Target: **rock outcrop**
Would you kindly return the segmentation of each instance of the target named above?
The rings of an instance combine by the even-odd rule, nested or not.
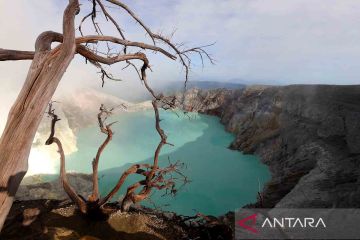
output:
[[[272,176],[271,180],[266,185],[258,201],[254,206],[269,207],[297,208],[336,207],[360,207],[360,86],[297,85],[280,87],[255,86],[237,90],[206,90],[192,89],[186,92],[182,107],[189,111],[195,111],[215,115],[220,117],[227,130],[236,134],[236,138],[230,147],[251,154],[257,154],[265,164],[269,166]]]

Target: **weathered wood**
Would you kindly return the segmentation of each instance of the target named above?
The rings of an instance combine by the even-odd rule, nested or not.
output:
[[[4,49],[0,48],[0,61],[19,60],[30,60],[34,58],[35,52],[31,51],[24,51],[12,50]]]
[[[28,169],[28,158],[35,133],[39,125],[47,105],[50,101],[63,75],[74,56],[75,52],[75,35],[74,20],[75,16],[79,11],[79,5],[78,0],[70,0],[68,5],[64,12],[63,25],[63,33],[64,39],[61,47],[61,51],[56,51],[50,50],[52,41],[58,36],[51,32],[45,32],[38,37],[35,48],[35,54],[24,85],[22,89],[10,111],[5,128],[0,141],[0,161],[1,165],[0,172],[0,231],[3,225],[14,199],[15,194],[21,181]]]
[[[69,183],[67,178],[65,166],[65,156],[63,148],[61,143],[59,139],[55,137],[52,137],[52,142],[56,144],[58,147],[58,151],[60,155],[60,177],[64,190],[72,201],[77,205],[81,213],[86,213],[87,209],[86,203],[77,194],[73,188]]]

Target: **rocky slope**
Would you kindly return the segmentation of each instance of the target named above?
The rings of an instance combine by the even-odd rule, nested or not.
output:
[[[257,154],[269,168],[272,174],[272,180],[268,182],[255,206],[270,207],[360,207],[360,86],[297,85],[280,87],[255,86],[237,90],[207,90],[191,89],[185,95],[182,108],[191,111],[196,111],[219,116],[227,130],[236,134],[236,138],[230,147],[244,152]]]

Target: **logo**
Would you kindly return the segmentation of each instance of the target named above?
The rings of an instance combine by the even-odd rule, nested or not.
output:
[[[256,224],[256,220],[257,214],[255,214],[257,213],[253,214],[245,218],[238,221],[237,222],[238,225],[243,228],[249,231],[254,233],[258,233],[257,229],[254,228],[250,226],[251,225],[255,225]],[[251,224],[249,226],[248,224],[249,221],[250,223]]]
[[[275,208],[270,209],[262,208],[243,208],[235,211],[235,239],[302,239],[306,240],[321,239],[360,239],[360,208],[345,209],[329,208],[305,208],[301,209]]]
[[[281,218],[277,218],[273,217],[275,218],[266,218],[261,227],[263,228],[263,227],[267,226],[271,228],[277,228],[275,227],[284,228],[294,228],[298,227],[305,228],[309,227],[312,228],[316,228],[321,227],[326,228],[326,224],[322,218],[314,218],[310,217],[300,218],[289,217]]]
[[[322,218],[318,218],[318,219],[308,217],[304,218],[296,218],[292,217],[278,218],[275,217],[271,218],[267,217],[261,224],[261,228],[267,227],[274,228],[294,228],[298,227],[305,228],[309,227],[312,228],[316,228],[321,227],[326,228],[325,222]],[[254,227],[256,224],[257,213],[256,213],[237,221],[237,225],[253,233],[257,234],[258,230]]]

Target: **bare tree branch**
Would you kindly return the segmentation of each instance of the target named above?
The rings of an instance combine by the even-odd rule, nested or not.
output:
[[[126,179],[129,175],[137,173],[138,174],[146,175],[146,171],[139,169],[143,167],[148,168],[149,168],[152,166],[148,164],[136,164],[134,165],[133,165],[124,172],[123,173],[119,179],[117,183],[111,191],[101,200],[100,201],[99,205],[102,206],[112,198],[120,189],[124,183]]]
[[[122,45],[127,47],[131,46],[132,47],[137,47],[143,49],[147,49],[162,53],[163,54],[168,57],[175,61],[176,57],[176,56],[159,47],[152,45],[140,42],[136,42],[125,40],[111,36],[107,36],[89,35],[88,36],[80,37],[76,39],[77,44],[85,43],[89,43],[106,42],[110,42]]]
[[[95,157],[92,163],[93,171],[93,176],[92,174],[93,180],[93,191],[92,195],[89,200],[91,201],[95,201],[99,200],[99,195],[98,176],[98,166],[101,155],[104,150],[111,140],[112,140],[113,132],[111,128],[111,124],[105,125],[104,122],[103,115],[105,115],[105,120],[110,114],[111,116],[112,112],[108,110],[103,106],[105,105],[101,105],[99,114],[98,115],[98,121],[101,132],[107,135],[106,139],[104,141],[99,148]]]
[[[58,152],[60,156],[60,178],[64,189],[67,194],[74,203],[76,203],[82,213],[86,213],[86,203],[81,199],[83,198],[79,197],[75,191],[69,183],[67,178],[65,166],[65,157],[63,149],[61,142],[58,138],[54,137],[55,133],[55,128],[56,122],[60,120],[57,115],[56,115],[52,106],[53,106],[53,102],[49,103],[48,113],[47,111],[48,116],[52,118],[51,125],[51,131],[50,135],[45,144],[50,145],[54,143],[56,144],[58,148]]]
[[[104,14],[106,18],[106,19],[110,19],[110,20],[116,28],[123,40],[125,40],[126,39],[123,33],[123,32],[120,27],[116,21],[107,11],[105,7],[101,1],[100,0],[96,0],[102,10],[102,11]],[[126,50],[123,52],[126,53]]]
[[[4,49],[0,48],[0,61],[19,60],[31,60],[34,58],[35,52],[31,51],[27,51],[11,50]]]
[[[155,46],[155,40],[151,31],[142,21],[139,17],[137,17],[135,13],[126,5],[120,2],[121,1],[113,0],[106,0],[106,1],[118,6],[122,8],[127,12],[128,12],[133,19],[142,26],[149,35],[152,40]]]

